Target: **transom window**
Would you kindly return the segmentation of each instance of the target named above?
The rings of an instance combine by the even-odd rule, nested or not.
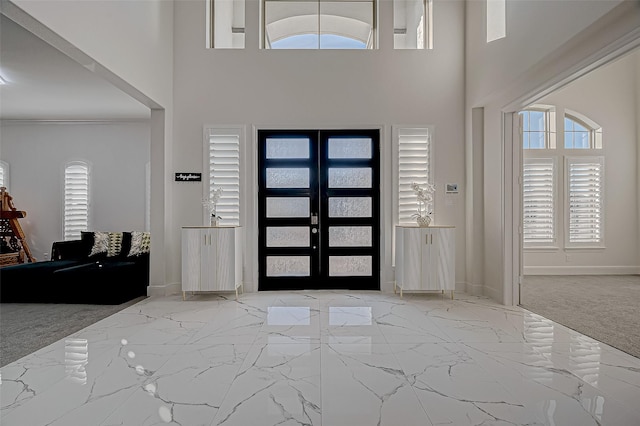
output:
[[[564,145],[565,149],[602,149],[602,128],[592,121],[576,112],[565,110],[564,129]]]
[[[263,0],[263,48],[268,49],[375,49],[375,30],[376,2],[372,0],[353,0],[349,1],[337,0]]]
[[[393,0],[394,36],[394,49],[433,49],[432,38],[433,25],[432,22],[432,0]]]
[[[555,132],[555,110],[551,108],[547,109],[532,109],[521,112],[523,123],[523,149],[552,149],[556,147]]]
[[[206,0],[206,12],[207,34],[206,47],[220,49],[241,49],[245,47],[245,0]]]

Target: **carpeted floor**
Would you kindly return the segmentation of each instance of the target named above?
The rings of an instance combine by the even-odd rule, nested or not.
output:
[[[640,358],[640,316],[637,311],[640,307],[640,276],[525,276],[521,292],[521,307],[545,317],[636,357]]]
[[[6,303],[0,304],[0,368],[24,356],[63,338],[144,299],[144,296],[119,305],[56,304],[42,304]]]

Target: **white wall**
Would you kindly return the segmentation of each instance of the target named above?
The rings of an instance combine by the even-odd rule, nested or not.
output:
[[[393,278],[390,247],[392,227],[391,210],[390,126],[396,124],[433,125],[435,129],[436,223],[457,225],[456,281],[465,282],[464,161],[464,79],[464,47],[463,43],[464,5],[462,1],[437,1],[434,6],[435,24],[435,50],[429,51],[393,50],[392,2],[380,2],[380,49],[371,51],[283,51],[258,49],[258,2],[248,1],[247,6],[246,50],[208,50],[204,48],[204,2],[177,2],[175,12],[175,149],[173,153],[175,171],[202,171],[203,126],[209,124],[246,124],[248,139],[245,149],[250,160],[254,160],[253,127],[301,127],[316,128],[383,127],[382,150],[383,155],[382,210],[384,255],[382,277],[383,290],[390,290]],[[247,162],[245,172],[244,226],[248,229],[245,274],[249,289],[255,289],[256,247],[255,163]],[[180,226],[201,224],[202,185],[177,183],[175,188],[175,240],[179,237]],[[445,182],[460,184],[461,192],[447,203],[444,196]]]
[[[512,84],[525,72],[560,46],[621,2],[619,0],[567,1],[511,0],[506,1],[506,37],[486,44],[486,1],[467,1],[467,71],[467,92],[468,100],[472,106],[480,106],[488,99],[500,93]]]
[[[640,265],[640,253],[638,249],[638,237],[639,216],[637,208],[637,142],[636,123],[637,117],[636,90],[629,90],[636,87],[637,73],[637,55],[631,55],[595,71],[542,99],[539,103],[557,106],[559,110],[569,109],[584,115],[598,123],[603,129],[603,149],[600,155],[605,155],[604,220],[605,250],[563,250],[563,227],[559,227],[559,251],[525,251],[525,274],[634,273]],[[564,186],[564,179],[561,175],[558,184]],[[559,223],[564,223],[564,217],[559,217]]]
[[[11,184],[10,193],[17,209],[27,211],[27,216],[19,221],[26,235],[29,246],[38,261],[49,260],[52,242],[63,240],[64,168],[66,163],[75,160],[86,160],[91,164],[90,185],[90,230],[111,231],[145,230],[145,166],[149,160],[150,129],[148,123],[111,123],[99,124],[28,122],[8,122],[0,123],[2,160],[10,164]]]
[[[467,165],[474,174],[478,168],[483,171],[484,181],[482,187],[474,186],[473,198],[482,197],[484,204],[484,227],[470,230],[470,238],[484,238],[484,294],[506,304],[518,303],[513,284],[518,271],[513,269],[514,250],[519,246],[513,230],[513,195],[517,193],[512,175],[515,171],[512,166],[517,163],[518,148],[514,153],[511,145],[512,135],[506,132],[505,113],[515,111],[524,106],[523,99],[548,88],[595,61],[600,59],[609,46],[637,30],[640,10],[629,2],[603,1],[577,2],[525,1],[507,1],[507,37],[490,43],[486,43],[484,1],[469,1],[466,10],[466,87]],[[471,109],[475,107],[484,107],[484,151],[482,156],[473,153]],[[467,215],[474,215],[473,211],[468,208]]]

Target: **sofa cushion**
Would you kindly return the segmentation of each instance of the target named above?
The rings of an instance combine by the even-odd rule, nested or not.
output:
[[[112,257],[119,256],[121,252],[122,247],[123,233],[121,232],[109,232],[108,239],[108,246],[107,257]]]
[[[45,277],[54,271],[61,268],[71,267],[83,263],[77,260],[59,260],[57,261],[47,261],[28,263],[0,268],[0,273],[3,281],[7,282],[4,278],[14,274],[25,274],[31,278],[35,278],[39,276]]]
[[[109,244],[109,233],[96,231],[97,232],[87,232],[82,234],[86,236],[91,239],[91,248],[88,257],[91,258],[97,258],[106,257],[108,252]]]
[[[142,231],[131,231],[131,247],[128,256],[130,257],[139,256],[143,254],[148,254],[150,251],[150,233]]]
[[[131,241],[131,233],[127,232],[108,232],[100,231],[88,232],[82,232],[82,238],[90,248],[88,256],[91,260],[97,260],[115,257],[127,257],[130,249]]]

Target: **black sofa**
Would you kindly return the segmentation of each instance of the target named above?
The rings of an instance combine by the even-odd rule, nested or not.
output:
[[[53,242],[51,260],[47,261],[8,266],[0,268],[0,303],[75,303],[98,304],[120,304],[141,296],[146,296],[149,279],[148,233],[132,232],[110,233],[96,233],[108,234],[107,251],[96,250],[98,237],[92,232],[83,232],[80,240]],[[147,241],[141,249],[139,242],[142,233],[147,235],[141,238]],[[102,237],[103,249],[105,241]]]

